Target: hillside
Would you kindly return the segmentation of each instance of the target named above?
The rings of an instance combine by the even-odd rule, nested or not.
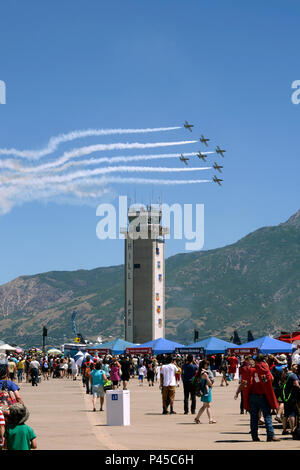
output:
[[[177,255],[166,259],[166,337],[185,343],[193,342],[193,328],[198,329],[200,337],[214,335],[228,340],[236,328],[242,340],[246,340],[247,330],[251,329],[254,336],[279,333],[281,329],[288,330],[297,326],[300,319],[300,210],[286,222],[274,227],[264,227],[250,234],[233,244],[219,249]],[[89,339],[95,339],[100,335],[118,337],[123,336],[123,320],[124,314],[123,301],[124,289],[123,266],[92,269],[72,272],[52,272],[31,276],[22,276],[0,287],[0,339],[22,345],[41,345],[42,326],[47,325],[48,331],[47,344],[57,344],[72,339],[71,313],[75,306],[78,311],[76,322],[80,332]]]

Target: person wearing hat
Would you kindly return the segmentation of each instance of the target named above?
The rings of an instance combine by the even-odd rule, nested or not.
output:
[[[27,408],[22,403],[16,403],[18,404],[11,405],[9,409],[9,413],[8,422],[5,430],[4,439],[4,449],[11,450],[29,450],[37,448],[36,435],[33,429],[29,426],[25,424],[29,417],[29,412]]]

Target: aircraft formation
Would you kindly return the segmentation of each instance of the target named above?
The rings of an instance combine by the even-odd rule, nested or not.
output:
[[[224,158],[224,154],[226,151],[225,149],[221,149],[218,145],[215,150],[217,154]],[[196,155],[197,157],[205,162],[206,162],[207,155],[205,153],[201,153],[201,151],[199,151]],[[208,147],[208,143],[211,139],[205,138],[202,134],[199,140],[202,143],[207,147]],[[217,162],[214,162],[213,168],[219,172],[222,173],[223,166],[218,164]],[[186,121],[184,123],[184,128],[185,128],[191,132],[194,125],[190,124]],[[179,156],[180,161],[184,162],[186,166],[187,165],[188,165],[187,161],[188,163],[189,158],[185,157],[182,153],[180,157]],[[214,175],[212,181],[216,183],[221,186],[221,183],[223,180]]]

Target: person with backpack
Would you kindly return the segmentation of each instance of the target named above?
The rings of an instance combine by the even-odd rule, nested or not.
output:
[[[82,366],[81,370],[82,369],[83,380],[86,387],[86,394],[92,394],[92,390],[90,388],[90,374],[94,367],[94,363],[95,362],[91,361],[90,356],[86,356],[86,358],[85,362],[83,362]]]
[[[1,397],[3,397],[4,393],[2,392],[8,392],[12,399],[19,403],[23,403],[23,400],[20,393],[20,387],[12,381],[8,379],[7,373],[7,369],[0,369],[0,401],[1,403]],[[1,408],[1,404],[0,403],[0,408]]]
[[[273,367],[270,369],[273,376],[273,389],[279,405],[277,411],[276,409],[276,414],[275,419],[277,422],[282,423],[284,411],[284,404],[282,398],[282,380],[285,374],[287,367],[287,363],[286,356],[283,354],[277,358],[273,355],[269,355],[269,362],[273,360]]]
[[[283,425],[283,429],[282,434],[285,435],[289,434],[287,427],[288,422],[290,426],[290,431],[292,435],[296,428],[296,423],[297,411],[296,404],[300,388],[298,373],[298,364],[292,364],[291,370],[286,369],[286,373],[281,388],[281,395],[284,405],[284,415],[282,421]]]

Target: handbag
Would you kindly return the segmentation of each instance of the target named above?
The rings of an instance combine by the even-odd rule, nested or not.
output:
[[[103,386],[104,391],[106,392],[108,390],[112,390],[112,383],[110,379],[107,379]]]

